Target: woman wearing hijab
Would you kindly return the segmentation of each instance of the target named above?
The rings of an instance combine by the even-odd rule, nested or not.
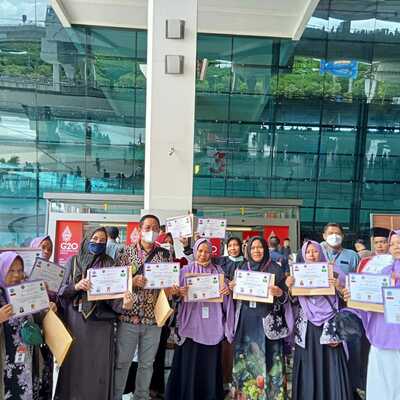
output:
[[[181,301],[178,307],[177,326],[180,342],[175,352],[170,376],[167,385],[165,400],[223,400],[223,390],[222,373],[220,368],[221,358],[221,342],[225,338],[232,343],[234,331],[234,311],[233,304],[229,289],[225,287],[220,294],[224,296],[223,303],[205,302],[185,302]],[[180,274],[181,296],[187,295],[187,289],[185,279],[186,274],[190,273],[203,274],[223,274],[221,267],[214,265],[211,260],[212,248],[210,241],[206,239],[199,239],[195,244],[193,249],[194,261],[182,269]]]
[[[21,338],[21,329],[26,321],[34,322],[34,317],[30,315],[18,318],[9,319],[12,317],[12,306],[6,304],[5,287],[17,285],[23,282],[25,277],[24,270],[24,266],[22,258],[14,252],[11,251],[0,254],[0,313],[2,316],[2,326],[0,326],[0,330],[2,330],[2,359],[0,363],[2,366],[1,387],[0,399],[3,395],[6,400],[12,400],[39,399],[39,376],[41,375],[40,366],[43,364],[39,361],[40,357],[39,348],[35,346],[24,343]],[[40,313],[40,315],[35,315],[35,319],[38,323],[44,314]],[[18,353],[25,354],[21,357],[17,357]],[[49,304],[52,308],[54,304]]]
[[[114,260],[106,254],[107,231],[102,227],[91,232],[81,243],[78,255],[72,257],[67,263],[67,271],[62,285],[59,294],[64,314],[64,320],[74,339],[71,349],[60,369],[55,398],[59,400],[85,400],[89,399],[104,400],[111,400],[113,391],[114,354],[115,342],[115,316],[108,302],[102,301],[88,301],[87,292],[90,288],[90,284],[87,278],[87,271],[92,268],[106,268],[114,266]],[[127,291],[124,298],[124,308],[129,306],[130,295]]]
[[[53,355],[47,346],[42,346],[41,351],[44,363],[43,371],[41,376],[39,398],[41,400],[49,400],[52,398],[53,382],[53,367],[54,369]],[[30,248],[37,249],[41,249],[41,257],[47,261],[49,261],[52,255],[53,251],[53,244],[49,235],[38,237],[32,240],[30,244]],[[49,297],[52,301],[56,302],[56,293],[49,292]]]
[[[321,400],[352,400],[353,396],[349,379],[347,362],[343,344],[336,335],[333,325],[333,319],[339,306],[339,297],[335,296],[301,296],[293,298],[295,322],[295,346],[292,388],[292,400]],[[302,256],[306,263],[327,262],[320,244],[314,241],[308,241],[302,245]],[[287,287],[292,288],[295,282],[291,275],[286,280]],[[339,269],[337,273],[342,275],[340,280],[344,279],[344,274]],[[336,286],[337,280],[333,278],[330,283]]]
[[[53,244],[51,240],[50,236],[47,235],[45,236],[38,237],[32,240],[29,247],[35,249],[41,249],[41,257],[46,260],[50,260],[51,257],[53,252]]]
[[[400,325],[387,323],[383,313],[368,312],[360,310],[351,309],[347,309],[360,317],[371,345],[369,356],[368,365],[366,399],[371,400],[383,399],[388,400],[398,400],[400,391]],[[400,288],[400,230],[390,232],[389,241],[389,250],[394,259],[393,264],[379,271],[374,273],[391,275],[395,277],[395,286]],[[344,289],[344,298],[347,302],[350,297],[350,293],[348,289]]]
[[[248,242],[246,248],[246,261],[238,269],[271,273],[275,275],[275,285],[270,286],[270,292],[274,297],[274,304],[258,303],[243,301],[238,301],[236,305],[236,328],[234,344],[233,386],[232,393],[233,399],[253,398],[259,400],[286,400],[286,386],[285,365],[283,351],[283,340],[289,333],[284,321],[283,305],[288,299],[285,282],[285,275],[283,269],[277,264],[270,260],[268,247],[266,241],[261,237],[253,237]],[[231,282],[230,288],[234,287],[235,283]]]

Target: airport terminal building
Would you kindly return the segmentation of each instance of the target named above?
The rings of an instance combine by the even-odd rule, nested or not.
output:
[[[3,246],[20,245],[44,231],[52,219],[85,219],[91,223],[137,220],[144,209],[164,216],[188,213],[227,218],[232,231],[259,230],[265,225],[289,227],[288,236],[298,241],[300,232],[310,237],[329,221],[341,222],[351,238],[365,234],[369,229],[371,213],[396,212],[400,206],[400,0],[249,0],[117,0],[0,0],[0,238]]]

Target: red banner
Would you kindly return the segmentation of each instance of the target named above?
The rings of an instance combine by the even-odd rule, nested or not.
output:
[[[139,237],[140,230],[139,226],[139,222],[131,222],[127,224],[126,239],[126,244],[129,245],[138,241]]]
[[[268,243],[268,241],[271,236],[275,236],[279,238],[282,245],[284,240],[285,239],[289,237],[289,226],[264,226],[264,238]]]
[[[221,255],[221,249],[222,241],[221,239],[213,238],[211,239],[210,239],[212,246],[212,256],[217,257]]]
[[[258,231],[243,231],[242,237],[244,242],[251,238],[257,236],[261,236],[261,233]]]
[[[83,222],[79,221],[58,221],[56,231],[55,256],[55,262],[64,265],[70,257],[77,254],[79,249],[79,246],[82,240],[83,234]]]

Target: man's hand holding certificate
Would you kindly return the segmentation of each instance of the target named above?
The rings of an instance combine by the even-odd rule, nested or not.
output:
[[[36,313],[45,310],[49,308],[49,299],[44,281],[28,281],[17,285],[4,288],[6,291],[6,296],[9,304],[11,304],[13,308],[13,318],[16,318]]]
[[[223,298],[220,293],[221,289],[221,276],[218,274],[206,274],[200,275],[190,274],[186,276],[186,284],[188,288],[187,296],[184,301],[191,302],[200,302],[215,301],[222,302]]]
[[[385,275],[371,274],[363,273],[359,274],[355,273],[350,273],[347,278],[347,284],[350,294],[350,298],[348,302],[348,307],[360,309],[367,311],[380,312],[384,312],[382,288],[391,286],[391,275]]]
[[[225,238],[227,222],[226,219],[213,219],[199,218],[197,226],[197,233],[200,237],[209,238],[216,238],[223,239]]]
[[[254,302],[273,303],[273,297],[270,293],[269,287],[274,285],[274,281],[275,275],[269,273],[241,270],[235,270],[235,284],[233,292],[233,298],[239,300],[245,300]]]
[[[179,286],[179,279],[180,267],[179,263],[146,263],[144,266],[144,276],[146,279],[145,289],[163,289],[170,288],[174,286]]]
[[[330,280],[333,276],[332,269],[327,263],[300,263],[291,265],[291,275],[294,279],[294,284],[291,290],[292,295],[297,296],[333,295],[335,294],[335,287],[330,284]]]
[[[48,291],[56,293],[58,292],[64,278],[65,272],[65,268],[62,267],[54,263],[45,260],[41,258],[36,258],[30,277],[30,280],[43,280],[47,285]]]
[[[388,287],[383,289],[384,313],[386,322],[390,324],[400,324],[400,288]]]
[[[96,300],[115,299],[124,298],[124,293],[132,290],[132,279],[130,269],[128,266],[120,266],[122,267],[100,268],[93,268],[88,270],[88,278],[90,282],[90,289],[88,293],[88,301]]]
[[[167,232],[172,234],[173,238],[191,237],[193,233],[193,222],[192,224],[193,219],[192,215],[186,215],[188,216],[169,218],[166,221],[166,228]]]

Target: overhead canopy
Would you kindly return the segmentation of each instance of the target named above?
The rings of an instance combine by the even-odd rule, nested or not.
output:
[[[291,38],[297,41],[301,36],[307,23],[320,0],[198,0],[199,7],[198,14],[198,31],[202,33],[212,33]],[[147,29],[147,0],[52,0],[52,5],[64,27],[72,24]]]

